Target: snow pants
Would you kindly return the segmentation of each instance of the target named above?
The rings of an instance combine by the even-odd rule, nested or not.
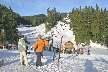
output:
[[[42,66],[41,58],[42,54],[41,52],[36,52],[37,58],[36,62],[36,66]]]
[[[20,53],[20,62],[22,66],[24,62],[26,66],[30,65],[28,63],[27,56],[25,51],[21,52]]]

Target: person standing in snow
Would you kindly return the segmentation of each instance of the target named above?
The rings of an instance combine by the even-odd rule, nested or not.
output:
[[[43,50],[44,52],[44,47],[47,46],[48,46],[48,41],[47,40],[43,40],[41,36],[42,35],[38,35],[38,41],[37,39],[33,46],[34,50],[35,49],[37,57],[36,63],[36,67],[41,66],[42,66],[41,58],[42,54]]]
[[[25,63],[26,66],[30,66],[29,65],[27,58],[26,51],[26,47],[24,39],[24,35],[21,35],[19,40],[18,43],[18,49],[20,53],[20,62],[23,67],[24,63]]]
[[[75,53],[77,57],[78,55],[78,48],[79,47],[75,46]]]
[[[80,50],[80,54],[83,54],[84,53],[84,49],[82,47]]]
[[[90,47],[92,46],[88,47],[87,55],[90,55]]]

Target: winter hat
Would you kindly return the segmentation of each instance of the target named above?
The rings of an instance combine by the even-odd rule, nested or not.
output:
[[[38,38],[40,38],[41,40],[42,37],[39,33]]]
[[[24,35],[21,35],[20,38],[24,38]]]

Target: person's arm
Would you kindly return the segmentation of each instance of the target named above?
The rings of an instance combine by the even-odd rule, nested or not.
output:
[[[23,42],[21,42],[24,49],[26,50],[26,44],[24,40],[21,41]]]
[[[44,40],[45,45],[43,46],[48,46],[49,44],[50,43],[46,40]]]
[[[38,42],[36,41],[33,46],[34,49],[36,49],[38,45]]]

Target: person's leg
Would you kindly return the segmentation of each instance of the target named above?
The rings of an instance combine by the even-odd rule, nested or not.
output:
[[[64,55],[66,53],[66,49],[64,49]]]
[[[70,54],[71,54],[71,51],[67,52]]]
[[[43,58],[43,54],[41,53],[42,58]]]
[[[36,66],[40,65],[38,63],[38,54],[40,53],[36,52],[35,52],[37,57],[36,60]]]
[[[41,57],[42,56],[44,55],[41,53],[39,55],[39,66],[42,66]]]
[[[41,53],[39,52],[36,53],[37,57],[36,66],[42,66],[41,59]]]
[[[22,52],[20,52],[20,64],[23,65],[24,65],[23,62],[24,62]]]
[[[76,56],[78,56],[78,51],[76,49],[75,52]]]
[[[27,66],[29,66],[28,59],[27,61],[27,56],[25,51],[21,52],[23,53],[25,64]]]

